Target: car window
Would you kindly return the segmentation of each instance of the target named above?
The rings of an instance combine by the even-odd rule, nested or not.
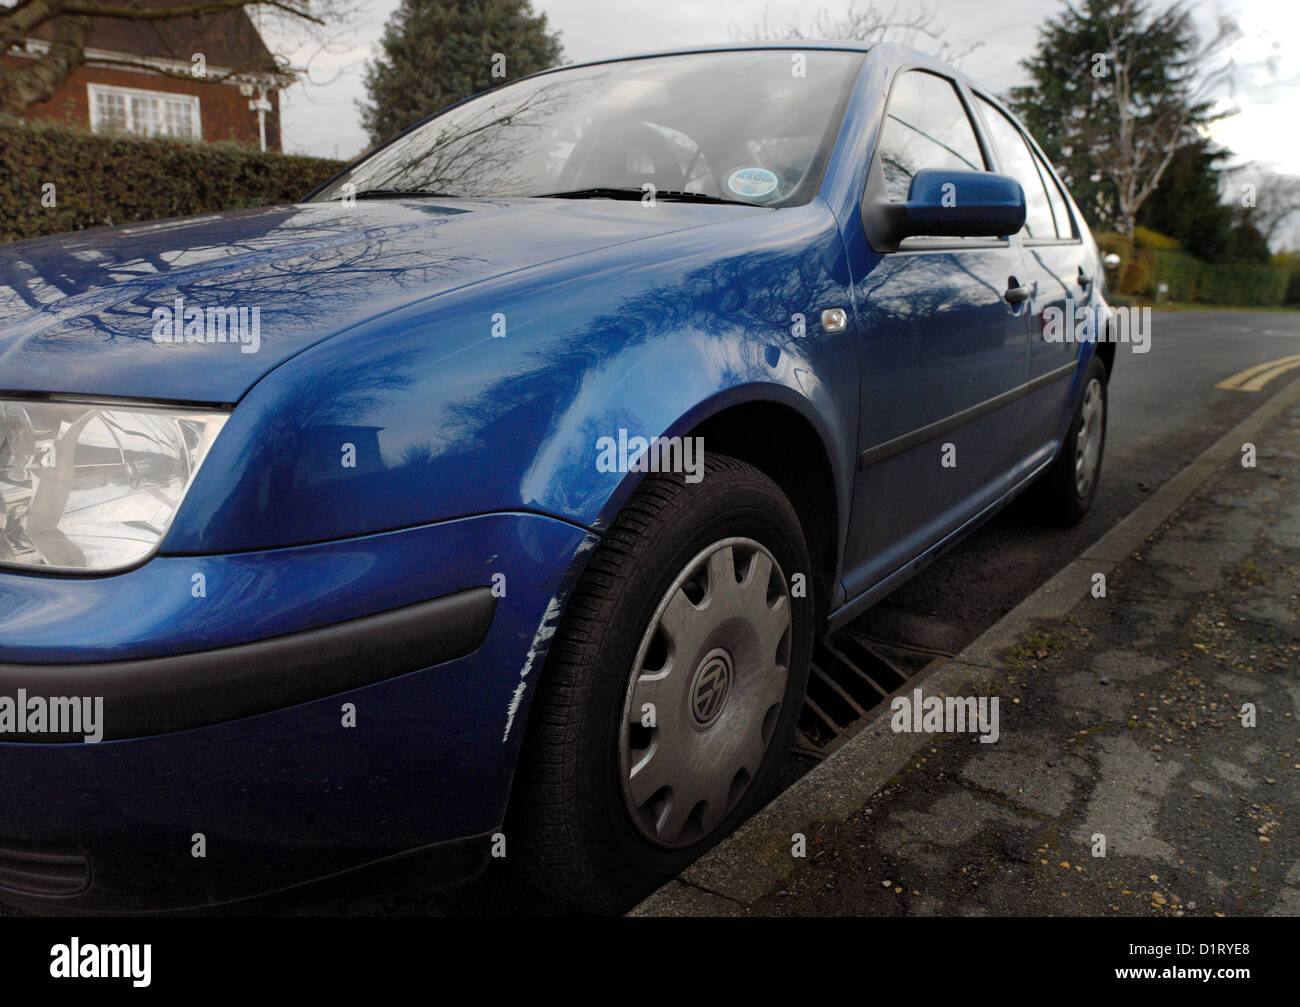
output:
[[[1027,208],[1026,223],[1022,233],[1033,238],[1055,238],[1057,233],[1048,196],[1030,148],[1014,123],[994,105],[978,95],[991,140],[999,160],[1002,172],[1016,179],[1023,187]]]
[[[1050,169],[1038,152],[1034,150],[1034,158],[1046,188],[1052,212],[1055,219],[1057,237],[1064,239],[1073,239],[1076,235],[1063,192]]]
[[[889,202],[906,202],[913,176],[924,168],[986,171],[973,127],[954,86],[944,78],[924,71],[906,71],[895,80],[878,147],[878,155],[885,182]]]

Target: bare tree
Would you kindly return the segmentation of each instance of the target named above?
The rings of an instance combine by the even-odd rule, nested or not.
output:
[[[1247,165],[1233,173],[1235,177],[1227,185],[1228,200],[1234,205],[1237,223],[1250,222],[1271,247],[1283,227],[1292,216],[1300,212],[1300,176],[1285,175]]]
[[[21,57],[0,63],[0,114],[19,116],[30,106],[50,99],[78,67],[87,62],[86,49],[92,45],[94,24],[101,19],[146,23],[170,22],[199,27],[207,20],[228,16],[241,10],[253,11],[286,41],[285,52],[272,52],[270,65],[261,52],[249,52],[243,65],[202,76],[210,82],[259,78],[282,88],[300,71],[289,60],[288,52],[312,41],[324,49],[332,43],[326,29],[337,30],[355,20],[360,0],[0,0],[0,53]],[[166,76],[189,78],[196,76],[189,65],[170,66],[163,61],[95,55],[94,64],[141,69]]]
[[[1180,145],[1194,137],[1196,126],[1217,117],[1208,113],[1216,94],[1232,82],[1235,69],[1231,59],[1223,60],[1227,49],[1242,34],[1235,23],[1223,17],[1210,41],[1185,53],[1177,53],[1168,70],[1169,86],[1160,93],[1144,87],[1141,81],[1151,54],[1138,44],[1140,38],[1118,39],[1112,22],[1107,24],[1108,49],[1094,65],[1110,71],[1097,76],[1103,82],[1109,77],[1111,121],[1104,117],[1090,120],[1092,128],[1084,127],[1095,170],[1112,183],[1115,200],[1114,217],[1119,233],[1133,235],[1138,211],[1154,192]],[[1148,29],[1188,37],[1190,21],[1186,10],[1176,5],[1156,17]]]
[[[806,26],[799,19],[778,27],[770,25],[766,5],[762,20],[747,28],[731,27],[731,36],[739,41],[826,39],[831,40],[852,40],[870,43],[891,42],[928,50],[939,59],[955,64],[983,44],[979,40],[955,46],[941,38],[948,27],[937,22],[935,12],[923,3],[905,6],[897,2],[888,7],[879,6],[873,1],[851,0],[840,13],[833,15],[821,7],[813,13]]]

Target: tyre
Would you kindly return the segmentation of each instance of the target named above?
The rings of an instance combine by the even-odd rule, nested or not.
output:
[[[1096,492],[1101,470],[1108,408],[1107,383],[1108,375],[1104,364],[1094,354],[1086,371],[1083,386],[1061,451],[1052,465],[1036,483],[1028,496],[1028,501],[1036,517],[1046,522],[1065,525],[1077,523],[1088,511]]]
[[[574,908],[597,913],[621,913],[716,843],[765,802],[789,749],[807,684],[814,632],[811,563],[796,513],[775,483],[747,463],[716,454],[707,458],[703,478],[691,485],[680,475],[648,475],[600,542],[565,608],[532,710],[510,818],[528,879]]]

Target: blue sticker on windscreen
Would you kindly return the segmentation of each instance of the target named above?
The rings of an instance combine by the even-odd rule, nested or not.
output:
[[[745,168],[737,170],[730,175],[727,183],[732,192],[745,197],[759,197],[768,195],[777,189],[779,181],[776,175],[771,171],[760,168]]]

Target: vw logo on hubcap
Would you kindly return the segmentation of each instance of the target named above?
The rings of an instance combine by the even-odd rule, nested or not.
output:
[[[700,726],[708,726],[718,717],[726,703],[730,688],[733,669],[731,655],[724,649],[718,648],[706,655],[697,670],[691,693],[693,717]]]

